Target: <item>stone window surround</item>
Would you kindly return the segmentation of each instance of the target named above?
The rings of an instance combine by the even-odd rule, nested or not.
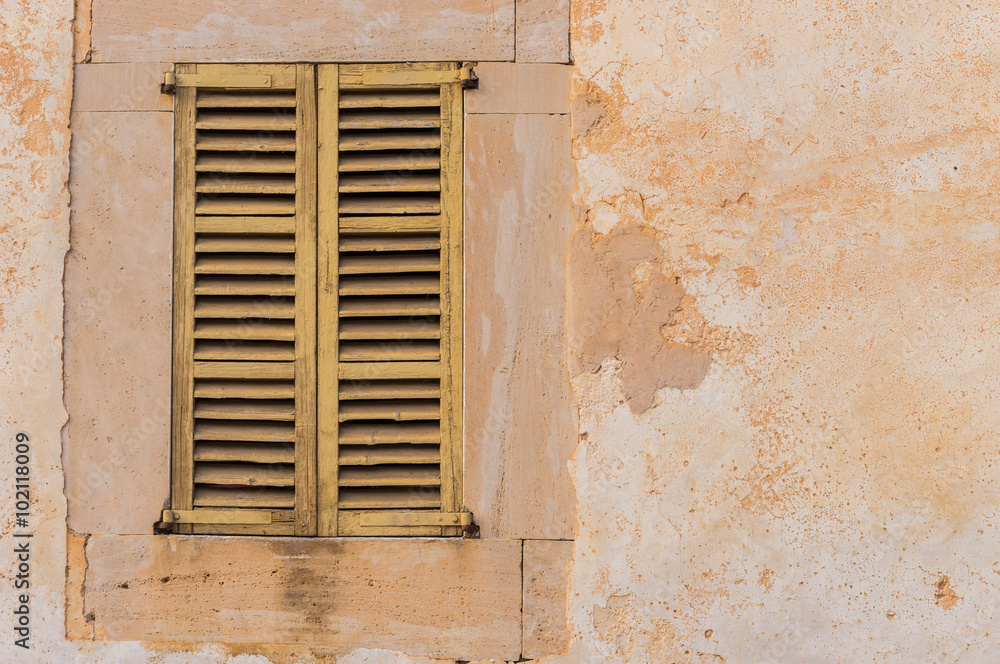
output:
[[[261,538],[256,547],[245,544],[254,538],[194,538],[147,535],[165,494],[129,458],[165,443],[161,461],[140,464],[147,469],[165,466],[170,443],[162,428],[169,411],[169,360],[145,352],[142,368],[122,366],[122,358],[78,356],[76,339],[131,345],[123,330],[139,334],[132,347],[169,347],[169,324],[159,337],[144,335],[170,314],[169,252],[172,223],[169,186],[163,188],[163,178],[172,179],[171,104],[150,90],[169,64],[114,63],[78,65],[73,117],[74,139],[71,185],[75,200],[72,249],[67,272],[67,399],[72,417],[103,391],[83,388],[92,378],[109,378],[125,388],[125,400],[108,400],[87,437],[87,425],[67,427],[67,458],[74,458],[80,440],[100,441],[95,428],[117,424],[121,446],[104,459],[117,459],[114,479],[133,480],[137,503],[117,500],[117,509],[109,509],[109,494],[92,485],[113,473],[102,463],[67,464],[71,557],[86,570],[70,578],[67,630],[74,638],[196,642],[216,633],[226,643],[250,645],[275,626],[270,621],[241,631],[206,617],[192,624],[188,597],[195,593],[213,597],[203,605],[218,609],[233,595],[205,595],[217,577],[237,596],[247,593],[267,599],[270,611],[292,595],[287,575],[276,585],[260,582],[273,574],[245,573],[281,558],[301,558],[303,544],[291,538]],[[396,565],[368,571],[369,586],[379,590],[353,605],[369,608],[356,615],[329,605],[319,613],[296,612],[297,605],[321,606],[327,593],[348,593],[350,585],[337,572],[380,557],[378,541],[313,540],[305,545],[312,568],[296,567],[303,584],[280,635],[268,643],[308,642],[319,648],[384,647],[418,654],[464,658],[538,656],[560,652],[565,636],[565,566],[572,544],[575,505],[566,500],[568,445],[563,444],[563,470],[536,468],[538,449],[521,459],[509,440],[466,461],[466,501],[484,527],[481,541],[389,540],[389,557]],[[467,180],[517,190],[548,180],[529,195],[515,219],[537,214],[565,218],[559,225],[568,241],[568,67],[484,62],[478,67],[482,89],[467,99],[467,140],[478,141],[467,149]],[[539,275],[521,274],[497,270],[484,275],[467,268],[467,283],[512,276],[519,281],[503,292],[523,298],[514,309],[526,314],[540,297],[531,287]],[[484,412],[467,412],[467,449],[471,422],[482,440],[499,437],[490,427],[507,426],[511,407],[525,415],[520,403],[499,403],[503,419],[498,425],[496,402]],[[509,306],[485,301],[468,309],[466,329],[484,340],[490,332],[481,325]],[[466,260],[505,241],[501,236],[478,235],[474,224],[467,229]],[[436,557],[435,570],[461,570],[461,574],[427,574],[428,568],[408,569],[403,551],[420,542],[420,558]],[[487,202],[505,199],[483,192],[467,196],[467,215],[487,219],[499,212]],[[536,253],[548,243],[514,238],[528,270],[553,263]],[[492,464],[519,471],[522,491],[499,488],[489,469]],[[402,577],[412,584],[393,591],[414,599],[412,603],[378,603],[388,584]],[[324,619],[368,625],[357,634],[316,629],[315,621]],[[425,607],[445,601],[450,609],[436,618],[406,624]],[[525,154],[535,173],[493,157]],[[482,357],[470,371],[487,372],[505,357]],[[394,608],[401,619],[398,626],[374,629]],[[159,282],[148,289],[158,259],[169,263]],[[224,565],[204,566],[210,560],[241,560],[241,574]],[[157,221],[138,235],[132,222],[138,217]],[[144,418],[108,417],[109,412],[133,412],[139,405]],[[562,300],[542,292],[543,311]],[[469,495],[477,471],[484,491]],[[522,574],[522,589],[509,582],[514,573]],[[502,231],[505,225],[483,223],[483,230]],[[143,615],[141,607],[157,607],[155,618]],[[517,398],[515,386],[508,385],[506,399]],[[435,638],[450,631],[465,637]],[[133,182],[137,188],[104,186]]]

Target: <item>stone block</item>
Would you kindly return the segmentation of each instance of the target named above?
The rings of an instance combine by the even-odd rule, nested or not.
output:
[[[360,539],[148,536],[136,537],[97,536],[88,540],[85,609],[94,615],[95,631],[111,640],[187,643],[209,640],[233,644],[303,644],[339,652],[376,648],[423,656],[470,660],[489,658],[513,660],[519,656],[521,633],[521,542],[506,540],[415,539],[368,538]]]
[[[570,637],[567,621],[567,599],[568,565],[573,552],[574,541],[525,540],[523,544],[523,627],[522,658],[532,659],[563,654],[568,650]]]
[[[569,113],[571,66],[552,64],[489,63],[479,63],[476,69],[479,80],[479,89],[468,91],[466,97],[466,113],[531,113],[564,114]]]
[[[485,537],[552,539],[573,539],[576,519],[575,495],[567,464],[576,446],[577,430],[567,367],[565,318],[566,286],[565,263],[573,227],[569,199],[574,173],[570,155],[568,115],[474,115],[468,115],[466,126],[466,181],[465,476],[464,489],[466,505],[473,511]]]
[[[570,63],[570,0],[516,0],[516,61],[524,62]]]
[[[93,0],[92,57],[93,62],[260,62],[333,61],[337,62],[408,61],[514,60],[514,0],[411,0],[402,4],[393,0],[358,2],[351,0],[297,0],[285,3],[238,0],[148,0],[139,4],[131,0]]]
[[[103,63],[76,65],[74,72],[73,112],[120,111],[173,111],[173,96],[160,93],[160,86],[164,73],[173,70],[173,63]]]
[[[69,528],[80,533],[150,534],[168,493],[168,471],[171,352],[172,113],[77,113],[72,115],[70,251],[67,255],[65,277],[65,403],[70,417],[63,434]]]

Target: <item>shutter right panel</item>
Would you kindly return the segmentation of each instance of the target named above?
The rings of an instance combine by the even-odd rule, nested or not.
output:
[[[454,336],[461,327],[461,198],[447,194],[461,190],[461,91],[457,83],[405,83],[407,73],[454,69],[452,65],[366,65],[340,67],[337,124],[337,407],[337,499],[339,535],[458,535],[459,528],[427,525],[393,526],[367,524],[366,516],[389,513],[405,517],[406,513],[453,512],[460,509],[460,445],[460,360],[460,347]],[[458,255],[450,251],[449,238],[458,243]]]

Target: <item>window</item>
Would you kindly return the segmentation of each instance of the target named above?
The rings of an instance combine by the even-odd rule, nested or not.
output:
[[[173,382],[171,509],[163,515],[178,533],[349,536],[386,535],[459,536],[470,515],[462,513],[462,86],[472,73],[454,64],[298,65],[178,65],[175,69],[175,128]]]

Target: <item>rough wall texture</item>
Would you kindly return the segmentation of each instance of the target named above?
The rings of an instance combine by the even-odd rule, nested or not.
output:
[[[985,6],[924,2],[856,4],[594,0],[574,3],[574,149],[578,170],[576,239],[567,255],[568,336],[581,439],[572,469],[579,506],[577,542],[569,570],[572,662],[992,662],[1000,639],[996,518],[1000,359],[996,350],[1000,235],[996,188],[996,11]],[[330,656],[300,648],[240,648],[209,644],[155,648],[140,643],[66,640],[97,636],[82,607],[71,605],[72,623],[64,623],[64,586],[81,587],[86,537],[71,535],[68,578],[59,430],[65,416],[61,402],[62,268],[67,245],[69,120],[73,2],[0,2],[0,96],[3,288],[0,294],[0,379],[0,418],[5,446],[22,430],[33,439],[33,648],[29,654],[0,641],[0,661],[263,664],[267,661],[396,664],[441,662],[374,649]],[[13,486],[2,489],[4,550],[11,551]],[[11,616],[14,594],[0,592],[0,614]],[[3,455],[0,470],[11,477],[13,456]]]
[[[581,442],[573,465],[581,512],[570,594],[577,662],[698,662],[994,661],[998,640],[997,493],[1000,293],[996,111],[996,8],[936,2],[861,3],[584,0],[574,4],[574,152],[578,166],[578,242],[570,258],[574,384],[580,404]]]
[[[5,635],[0,646],[0,661],[16,661],[25,654],[13,645],[14,613],[17,596],[11,578],[16,561],[12,533],[33,533],[28,552],[29,611],[34,643],[61,640],[63,631],[63,590],[65,575],[65,531],[60,454],[60,428],[66,418],[61,399],[62,269],[68,242],[69,194],[67,188],[72,47],[73,1],[20,2],[0,1],[0,218],[0,386],[0,474],[4,479],[0,490],[3,582],[0,603]],[[28,435],[29,497],[32,501],[26,526],[14,522],[15,437],[19,432]]]

